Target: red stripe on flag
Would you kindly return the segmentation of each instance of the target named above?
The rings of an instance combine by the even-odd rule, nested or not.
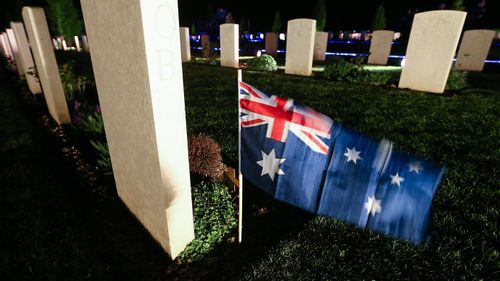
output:
[[[247,84],[243,82],[240,82],[240,87],[244,89],[244,90],[250,94],[255,97],[260,97],[260,95],[259,95]]]
[[[253,120],[247,121],[243,121],[240,123],[244,126],[248,126],[263,122],[265,121],[261,119],[255,119]]]
[[[324,154],[327,154],[328,152],[328,147],[326,146],[322,143],[317,140],[313,135],[308,132],[304,131],[302,131],[303,133],[317,145]]]

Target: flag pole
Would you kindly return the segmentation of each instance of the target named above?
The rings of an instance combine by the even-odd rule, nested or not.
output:
[[[242,80],[242,70],[238,68],[237,72],[238,86],[238,185],[239,197],[238,195],[239,200],[238,219],[238,243],[240,244],[242,243],[243,217],[243,176],[241,170],[241,127],[240,118],[241,114],[240,99],[240,83]]]

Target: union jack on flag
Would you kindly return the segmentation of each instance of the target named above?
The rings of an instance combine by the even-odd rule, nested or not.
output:
[[[267,125],[266,137],[281,142],[286,142],[290,130],[296,136],[315,152],[327,154],[329,147],[321,138],[330,139],[333,121],[328,117],[307,107],[295,104],[293,99],[287,99],[275,96],[271,96],[264,93],[250,85],[240,81],[240,105],[241,111],[244,115],[240,118],[242,127],[249,127]]]

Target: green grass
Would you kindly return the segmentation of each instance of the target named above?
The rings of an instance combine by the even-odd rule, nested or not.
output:
[[[327,81],[314,78],[252,72],[244,72],[243,80],[268,93],[292,98],[321,112],[351,128],[376,138],[387,138],[393,141],[399,149],[445,163],[447,170],[434,203],[434,241],[429,247],[416,247],[404,242],[396,241],[329,218],[318,217],[306,223],[301,231],[290,233],[242,274],[243,280],[321,280],[330,278],[361,280],[412,279],[416,280],[431,279],[491,280],[500,278],[499,226],[500,210],[499,172],[500,146],[500,96],[498,75],[494,84],[491,74],[485,75],[488,89],[470,88],[441,95],[423,93],[386,87],[374,87]],[[190,132],[204,131],[212,136],[222,145],[225,159],[231,163],[237,162],[236,71],[228,69],[184,64],[188,128]],[[481,74],[473,74],[473,87],[480,87]]]
[[[268,198],[257,190],[248,186],[245,205],[245,244],[239,248],[228,242],[217,248],[203,260],[192,264],[172,264],[159,248],[119,202],[117,197],[95,198],[75,175],[73,168],[57,156],[57,146],[29,115],[33,108],[23,108],[17,100],[19,92],[2,84],[0,90],[0,156],[2,160],[0,164],[0,280],[84,280],[181,280],[185,279],[202,280],[383,280],[392,279],[429,280],[500,280],[499,218],[500,206],[499,176],[500,142],[500,74],[469,74],[470,88],[438,95],[396,89],[392,87],[377,87],[328,81],[313,77],[290,76],[282,73],[264,73],[244,71],[243,80],[271,94],[292,98],[325,114],[351,128],[376,138],[389,138],[399,149],[445,163],[446,172],[434,203],[434,241],[429,247],[418,247],[398,241],[328,218],[312,216]],[[237,167],[237,94],[236,71],[226,68],[184,63],[184,80],[188,134],[207,133],[220,143],[225,163]],[[88,58],[78,61],[83,73],[88,71]]]

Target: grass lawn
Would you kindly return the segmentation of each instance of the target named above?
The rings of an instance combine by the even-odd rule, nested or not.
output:
[[[351,128],[376,138],[385,138],[395,141],[396,148],[446,164],[446,172],[434,203],[434,222],[432,245],[418,247],[378,235],[329,218],[317,217],[307,221],[303,226],[281,237],[280,241],[243,272],[242,280],[325,280],[332,279],[375,280],[399,279],[472,280],[476,279],[493,280],[500,278],[499,220],[500,216],[499,162],[500,156],[500,74],[470,74],[471,87],[461,91],[437,95],[386,87],[376,87],[327,81],[319,79],[278,74],[269,74],[246,71],[243,75],[243,80],[268,93],[292,98],[321,112]],[[205,132],[213,136],[222,146],[226,161],[234,166],[237,160],[236,75],[234,70],[214,67],[186,64],[184,68],[188,125],[190,133]]]
[[[238,248],[229,240],[201,261],[189,264],[178,264],[169,261],[114,195],[101,198],[99,194],[90,194],[69,166],[54,155],[58,153],[49,137],[23,115],[30,110],[19,111],[20,103],[15,101],[16,90],[2,84],[1,92],[0,179],[0,219],[4,227],[0,228],[0,279],[5,280],[228,280],[401,280],[500,280],[500,248],[499,237],[500,199],[499,178],[500,162],[500,75],[493,73],[469,74],[470,87],[459,91],[436,95],[398,89],[390,86],[378,87],[327,81],[314,77],[306,77],[244,71],[243,80],[268,93],[292,98],[325,114],[351,128],[373,137],[391,139],[398,149],[446,164],[446,171],[434,203],[433,244],[419,247],[379,235],[329,218],[312,216],[287,205],[270,199],[256,188],[247,185],[245,197],[245,244]],[[237,167],[237,95],[236,70],[199,64],[183,64],[188,134],[203,132],[218,140],[226,164]],[[82,72],[90,70],[88,57],[80,60]]]

